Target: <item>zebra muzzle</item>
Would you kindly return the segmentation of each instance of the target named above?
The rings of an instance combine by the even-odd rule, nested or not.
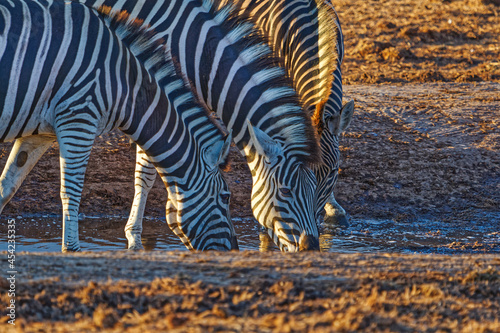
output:
[[[299,251],[319,251],[320,249],[319,243],[319,239],[316,237],[309,235],[302,234],[299,241]]]

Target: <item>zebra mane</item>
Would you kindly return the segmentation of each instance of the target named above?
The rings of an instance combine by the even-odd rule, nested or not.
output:
[[[103,5],[96,9],[106,22],[111,30],[124,42],[134,55],[139,59],[143,56],[147,59],[144,64],[148,66],[148,71],[152,71],[154,75],[158,73],[170,76],[177,74],[171,54],[164,46],[165,42],[163,38],[158,38],[156,31],[149,26],[143,23],[143,20],[134,18],[125,10],[121,11],[115,10],[108,6]]]
[[[319,42],[319,57],[321,76],[321,85],[324,90],[321,102],[316,105],[312,119],[314,127],[321,133],[324,126],[322,123],[324,108],[324,106],[328,100],[333,81],[333,73],[340,64],[338,63],[339,57],[339,47],[337,44],[338,27],[337,23],[338,17],[332,5],[326,0],[315,0],[318,10]],[[337,52],[332,52],[333,49]]]
[[[287,124],[278,135],[288,138],[284,144],[293,146],[298,160],[307,165],[314,165],[321,162],[321,154],[317,132],[313,126],[310,116],[294,89],[292,80],[284,69],[280,66],[282,62],[273,54],[266,37],[262,35],[248,16],[239,12],[232,2],[223,0],[204,0],[204,4],[211,4],[211,9],[216,15],[223,16],[224,20],[220,24],[226,31],[245,30],[237,45],[245,50],[252,49],[253,54],[258,54],[259,58],[257,61],[252,61],[252,66],[265,72],[264,76],[268,76],[261,85],[265,94],[283,96],[278,99],[273,97],[275,101],[286,100],[282,106],[273,108],[271,112],[273,119],[273,123]]]
[[[173,85],[182,86],[190,91],[195,98],[191,101],[205,111],[207,117],[220,129],[217,123],[211,119],[213,119],[211,112],[199,99],[195,90],[188,84],[189,80],[182,74],[178,61],[173,57],[165,45],[165,39],[157,37],[157,32],[148,25],[144,24],[143,20],[131,17],[130,13],[124,10],[120,11],[114,10],[110,7],[103,5],[97,9],[98,13],[102,16],[114,33],[127,45],[134,55],[141,57],[143,55],[147,58],[146,64],[151,72],[155,75],[160,74],[160,77],[171,76],[175,76],[179,78]]]
[[[316,0],[318,8],[318,15],[320,47],[319,51],[320,57],[320,62],[323,62],[322,56],[328,56],[325,66],[327,67],[329,78],[337,67],[339,58],[341,59],[341,55],[339,55],[339,45],[337,45],[337,38],[339,33],[340,33],[338,24],[339,18],[333,6],[326,0]],[[331,87],[332,80],[330,80],[329,88],[326,94],[329,95]],[[337,52],[332,53],[333,49]]]
[[[192,94],[184,94],[180,103],[190,102],[196,106],[201,115],[205,116],[216,129],[219,134],[224,138],[228,135],[213,116],[211,111],[201,101],[196,92],[188,82],[190,81],[182,74],[178,60],[173,58],[170,52],[165,46],[165,42],[163,38],[158,38],[156,31],[140,19],[134,18],[125,10],[119,11],[103,5],[98,8],[97,11],[107,23],[109,27],[127,46],[131,51],[139,60],[143,55],[146,59],[145,64],[149,71],[153,76],[163,78],[169,76],[176,76],[178,79],[168,85],[171,89],[177,89],[183,87]],[[224,170],[229,170],[231,161],[229,155],[220,167]],[[198,111],[192,110],[191,114]]]

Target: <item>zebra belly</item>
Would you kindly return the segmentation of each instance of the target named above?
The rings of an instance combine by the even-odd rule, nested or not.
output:
[[[55,131],[53,125],[53,119],[52,112],[42,109],[37,112],[33,112],[31,117],[24,116],[25,112],[10,112],[10,114],[6,114],[2,111],[0,114],[0,142],[9,142],[19,138],[35,135],[55,136]]]

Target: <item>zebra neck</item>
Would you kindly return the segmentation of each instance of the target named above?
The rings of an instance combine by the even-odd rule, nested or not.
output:
[[[164,44],[164,40],[158,37],[155,31],[148,28],[129,14],[106,6],[98,10],[111,30],[117,35],[132,54],[131,58],[136,64],[138,76],[142,78],[141,87],[135,100],[135,114],[130,116],[123,127],[140,146],[151,156],[160,156],[159,160],[163,159],[164,153],[161,148],[184,144],[192,150],[186,151],[175,151],[176,157],[185,156],[184,152],[191,155],[195,155],[194,149],[199,148],[203,149],[222,139],[222,135],[208,117],[208,111],[204,109],[195,101],[194,94],[183,79],[176,72],[174,62]]]
[[[217,142],[223,140],[221,132],[207,119],[202,117],[205,113],[193,100],[191,93],[184,86],[181,80],[167,80],[168,84],[162,86],[142,67],[138,67],[138,86],[131,88],[136,92],[129,102],[130,107],[127,111],[127,116],[121,129],[126,134],[143,149],[157,167],[159,172],[179,183],[188,181],[186,175],[194,168],[202,167],[201,153]]]

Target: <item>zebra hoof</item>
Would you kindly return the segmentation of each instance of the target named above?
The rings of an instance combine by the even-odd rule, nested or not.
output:
[[[140,251],[144,250],[144,247],[142,243],[141,237],[142,229],[138,232],[133,233],[130,231],[128,231],[126,229],[125,233],[128,241],[128,250],[131,251]]]
[[[82,252],[80,247],[67,247],[63,246],[62,248],[62,252],[65,253]]]
[[[143,245],[140,243],[137,243],[129,245],[128,250],[129,251],[143,251],[144,249]]]
[[[343,215],[325,215],[324,220],[324,224],[325,224],[331,227],[335,227],[348,228],[349,226],[347,216],[342,214]]]

